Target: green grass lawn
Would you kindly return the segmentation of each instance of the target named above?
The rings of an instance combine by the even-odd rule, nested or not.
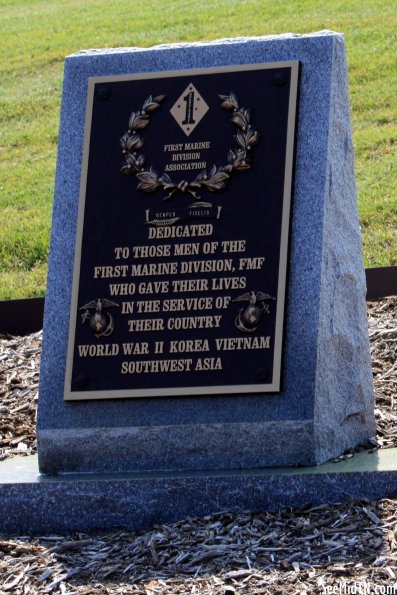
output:
[[[44,295],[45,289],[63,66],[64,56],[87,47],[150,46],[155,44],[290,32],[303,33],[326,29],[342,32],[346,35],[360,216],[363,232],[365,265],[370,266],[397,265],[397,8],[395,0],[201,0],[147,0],[143,2],[122,0],[0,0],[0,50],[1,54],[0,113],[0,300]]]

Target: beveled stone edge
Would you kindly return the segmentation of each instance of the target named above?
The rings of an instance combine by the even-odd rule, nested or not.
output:
[[[206,477],[255,476],[282,475],[329,475],[344,474],[397,472],[397,447],[380,449],[364,450],[338,461],[330,460],[322,464],[313,466],[289,467],[268,467],[252,469],[226,469],[152,472],[145,471],[130,473],[64,473],[56,475],[48,475],[40,474],[38,464],[38,455],[17,456],[0,461],[0,488],[6,485],[14,485],[44,483],[84,481],[92,481],[125,480],[132,481],[144,479],[158,479]]]
[[[258,36],[244,36],[219,38],[212,40],[208,40],[189,42],[180,42],[165,44],[159,44],[147,47],[131,46],[123,46],[111,48],[94,48],[84,49],[68,55],[65,58],[77,58],[83,56],[109,55],[136,52],[140,52],[172,50],[195,47],[206,47],[216,45],[223,45],[250,42],[257,42],[278,40],[301,39],[309,39],[320,37],[343,38],[345,34],[331,30],[326,29],[309,33],[300,33],[288,32],[281,34],[273,34]]]
[[[116,472],[158,471],[255,468],[270,466],[307,465],[319,463],[314,458],[313,422],[309,420],[289,420],[261,423],[193,424],[158,426],[144,426],[107,428],[55,429],[38,430],[37,436],[40,471],[44,474],[93,472],[97,473]]]

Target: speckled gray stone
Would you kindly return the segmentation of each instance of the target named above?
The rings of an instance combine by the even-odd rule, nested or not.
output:
[[[331,32],[311,34],[221,40],[216,42],[163,46],[147,49],[129,48],[81,52],[66,58],[46,305],[38,419],[38,441],[40,468],[43,473],[73,472],[238,468],[274,465],[303,465],[320,463],[375,434],[373,395],[365,300],[366,291],[355,189],[344,36]],[[301,69],[294,200],[293,204],[282,394],[235,395],[67,402],[63,402],[63,393],[85,113],[88,76],[94,76],[299,59]]]
[[[124,527],[135,530],[180,520],[187,516],[202,516],[226,510],[277,511],[288,507],[299,508],[310,503],[316,505],[361,499],[395,498],[397,494],[397,449],[386,449],[373,453],[363,452],[339,463],[327,463],[316,467],[302,468],[277,468],[219,471],[166,472],[126,474],[66,474],[62,476],[39,476],[36,456],[13,459],[0,462],[0,533],[27,534],[78,531]]]

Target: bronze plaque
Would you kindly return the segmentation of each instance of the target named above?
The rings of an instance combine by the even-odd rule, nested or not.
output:
[[[281,364],[298,78],[299,62],[280,62],[226,67],[93,78],[89,80],[65,386],[65,400],[216,394],[280,392]]]

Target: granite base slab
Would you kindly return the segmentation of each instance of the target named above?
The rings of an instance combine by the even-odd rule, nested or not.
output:
[[[0,462],[0,533],[44,534],[54,532],[84,531],[122,527],[135,530],[149,527],[154,524],[174,522],[188,516],[202,516],[225,510],[240,510],[273,511],[291,507],[295,508],[311,503],[315,505],[347,501],[359,498],[377,499],[397,497],[397,447],[369,453],[365,451],[338,463],[328,462],[316,467],[277,468],[234,470],[113,474],[65,474],[53,476],[39,475],[37,456],[19,457]]]

